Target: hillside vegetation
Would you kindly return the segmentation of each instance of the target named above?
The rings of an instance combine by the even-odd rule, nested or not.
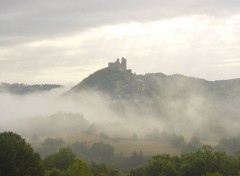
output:
[[[39,84],[31,85],[19,83],[12,83],[14,84],[6,83],[0,83],[0,93],[9,93],[19,95],[25,95],[31,93],[47,91],[58,88],[62,87],[61,85],[53,84]]]
[[[216,100],[229,100],[240,96],[240,79],[209,81],[203,79],[188,77],[181,75],[177,74],[168,76],[162,73],[151,73],[143,75],[139,75],[126,71],[120,71],[107,68],[99,70],[89,76],[72,88],[69,92],[75,93],[79,93],[90,89],[99,91],[112,96],[114,98],[138,98],[144,96],[149,98],[153,98],[157,96],[159,98],[171,99],[176,98],[185,98],[190,96],[194,94],[196,95],[208,97],[209,99]]]

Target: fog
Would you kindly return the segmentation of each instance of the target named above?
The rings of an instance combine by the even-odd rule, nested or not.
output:
[[[240,102],[238,98],[216,103],[206,97],[193,94],[183,99],[165,99],[154,102],[150,99],[139,100],[135,99],[131,100],[114,100],[107,96],[99,92],[91,91],[86,91],[78,94],[68,95],[62,95],[70,88],[68,87],[41,93],[36,93],[20,96],[4,93],[0,93],[0,131],[13,131],[18,133],[29,139],[36,135],[42,140],[48,137],[61,137],[65,138],[83,135],[96,135],[94,136],[104,135],[110,138],[131,138],[134,136],[143,139],[150,135],[164,132],[171,134],[183,135],[187,141],[192,137],[198,137],[202,140],[210,142],[216,142],[223,138],[227,138],[235,136],[239,134],[239,111],[237,106]]]
[[[113,101],[108,97],[95,92],[86,92],[73,97],[65,96],[62,94],[68,89],[54,90],[49,92],[29,94],[24,96],[18,96],[10,94],[0,94],[0,117],[1,115],[0,123],[1,131],[14,131],[28,138],[32,135],[39,134],[46,136],[44,137],[61,135],[69,133],[69,135],[78,133],[79,132],[87,131],[89,127],[95,126],[96,133],[100,133],[103,132],[112,137],[127,137],[132,136],[132,133],[136,132],[142,135],[148,130],[152,128],[153,123],[153,117],[146,115],[145,119],[138,118],[137,115],[134,115],[134,110],[130,107],[125,107],[128,106],[121,103],[117,108],[117,103]],[[118,108],[126,109],[124,114],[119,112]],[[156,129],[161,126],[155,126]],[[129,119],[126,117],[132,117]]]

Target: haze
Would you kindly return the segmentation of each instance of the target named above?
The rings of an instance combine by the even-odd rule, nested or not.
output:
[[[53,84],[59,84],[65,86],[50,91],[16,95],[0,90],[0,131],[12,131],[19,134],[34,144],[39,144],[48,138],[62,138],[70,143],[92,138],[97,142],[104,139],[113,144],[128,148],[129,143],[134,143],[140,149],[145,148],[136,142],[143,142],[155,146],[156,150],[154,154],[162,151],[153,143],[163,144],[181,152],[192,138],[200,144],[200,140],[210,144],[217,145],[221,139],[230,139],[234,137],[239,137],[239,120],[240,112],[238,106],[240,102],[239,91],[240,80],[235,78],[240,78],[240,0],[234,0],[142,0],[121,1],[113,0],[53,0],[49,1],[35,0],[0,0],[0,83]],[[109,62],[113,62],[122,57],[127,58],[127,68],[116,73],[118,79],[108,79],[119,89],[114,92],[124,92],[124,86],[133,88],[129,91],[134,93],[127,98],[114,99],[109,92],[93,91],[90,86],[83,93],[80,85],[74,94],[66,94],[69,90],[91,74],[107,66]],[[153,80],[152,89],[134,95],[140,82],[140,89],[148,89]],[[105,75],[100,72],[102,80],[92,79],[89,85],[95,85],[105,79]],[[233,79],[226,84],[218,81],[213,84],[205,80],[224,80]],[[122,80],[117,80],[124,77],[125,72],[130,76]],[[131,80],[135,81],[136,85],[130,84]],[[165,142],[164,137],[170,138]],[[204,78],[195,79],[189,77]]]

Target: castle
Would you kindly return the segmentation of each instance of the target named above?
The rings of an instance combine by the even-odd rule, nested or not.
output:
[[[126,80],[128,81],[127,85],[132,88],[130,89],[134,89],[138,92],[142,92],[148,89],[148,85],[142,80],[137,78],[138,77],[130,77],[128,76]],[[124,72],[132,74],[132,70],[131,69],[127,69],[127,60],[124,58],[122,58],[120,63],[119,59],[118,59],[114,62],[109,62],[108,64],[108,68],[112,70],[116,70],[122,72]],[[117,88],[125,87],[126,89],[126,84],[127,83],[121,84],[121,82],[117,82]],[[135,73],[134,75],[136,75]]]
[[[121,71],[122,72],[127,71],[127,60],[124,58],[122,58],[120,63],[119,59],[118,58],[116,62],[109,62],[108,64],[108,68],[115,70]]]

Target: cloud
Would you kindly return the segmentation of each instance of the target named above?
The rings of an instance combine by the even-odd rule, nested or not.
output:
[[[47,83],[47,82],[64,84],[68,82],[78,82],[91,73],[106,66],[108,62],[123,56],[129,59],[129,65],[136,73],[157,72],[161,71],[167,74],[181,73],[186,75],[210,79],[227,79],[239,76],[236,63],[234,71],[224,66],[219,67],[219,60],[239,58],[239,34],[240,28],[239,22],[240,16],[238,12],[240,6],[238,1],[232,1],[222,0],[218,1],[196,0],[188,1],[164,0],[160,1],[154,0],[149,2],[144,0],[116,1],[98,0],[94,1],[74,0],[67,1],[61,0],[53,0],[49,2],[24,0],[13,0],[9,2],[0,0],[0,76],[1,82]]]
[[[168,74],[180,73],[185,75],[199,77],[212,80],[239,77],[237,66],[235,71],[231,70],[227,66],[228,62],[220,63],[221,60],[231,60],[239,57],[239,41],[240,41],[238,28],[239,24],[239,16],[235,16],[225,19],[220,19],[213,17],[209,17],[205,16],[187,16],[158,21],[141,23],[139,22],[123,23],[114,25],[109,25],[87,30],[83,32],[72,33],[71,35],[54,38],[43,39],[12,46],[7,46],[0,48],[0,75],[2,81],[9,82],[42,83],[46,83],[51,82],[63,84],[70,82],[78,82],[93,72],[99,69],[107,66],[107,62],[123,56],[128,59],[128,67],[139,73],[143,74],[147,72],[162,72]],[[222,65],[220,69],[219,65]]]
[[[134,100],[122,100],[116,101],[101,93],[92,91],[82,92],[71,97],[67,96],[61,97],[62,93],[69,88],[57,89],[48,92],[31,94],[24,96],[17,96],[1,93],[0,96],[0,131],[8,130],[17,132],[28,138],[35,134],[44,135],[40,137],[52,137],[53,135],[58,137],[76,135],[80,135],[83,131],[90,130],[90,127],[94,127],[95,134],[99,134],[104,133],[111,137],[131,137],[135,133],[138,137],[143,137],[155,129],[161,132],[165,131],[170,134],[174,133],[183,135],[186,139],[190,139],[193,135],[209,141],[214,140],[218,140],[223,137],[229,137],[234,136],[239,133],[239,112],[238,107],[240,100],[238,96],[221,101],[221,99],[214,100],[209,98],[208,94],[200,94],[190,93],[181,98],[174,98],[170,95],[175,95],[180,93],[176,90],[176,84],[185,86],[186,82],[180,79],[177,81],[172,79],[172,90],[170,85],[169,87],[170,93],[167,98],[161,97],[156,95],[157,99]],[[202,84],[190,85],[191,86],[204,87]]]
[[[98,26],[129,22],[134,21],[140,22],[171,18],[186,15],[208,15],[212,16],[227,15],[232,15],[237,13],[240,6],[240,2],[235,0],[230,2],[226,0],[215,1],[199,0],[194,0],[190,1],[186,0],[181,1],[171,0],[154,1],[136,0],[129,1],[125,0],[121,1],[93,0],[88,1],[84,0],[72,0],[68,1],[62,0],[53,0],[49,2],[46,2],[38,0],[34,1],[28,0],[13,0],[9,2],[2,0],[0,2],[0,36],[4,40],[0,43],[3,45],[11,43],[26,41],[34,39],[38,39],[44,37],[57,37],[60,35],[67,35],[73,32],[81,31],[85,29],[98,27]]]

